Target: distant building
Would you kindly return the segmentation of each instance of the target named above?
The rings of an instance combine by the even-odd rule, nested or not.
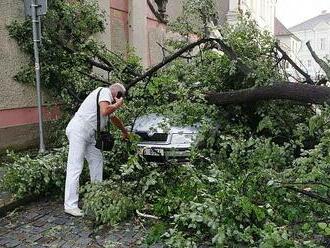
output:
[[[244,13],[249,12],[254,20],[255,20],[257,24],[261,29],[269,31],[272,34],[274,34],[274,23],[276,4],[276,0],[226,0],[218,2],[229,2],[228,10],[226,15],[228,23],[232,24],[236,22],[238,14],[241,10]]]
[[[301,40],[295,35],[291,32],[276,18],[275,17],[274,28],[274,34],[280,46],[287,54],[296,64],[300,64],[300,62],[298,58],[298,52],[301,46]],[[285,61],[283,61],[283,66],[286,71],[290,74],[296,78],[298,76],[295,70],[291,67],[289,63]]]
[[[319,57],[323,59],[328,58],[330,59],[330,13],[323,11],[321,14],[302,23],[290,28],[289,31],[299,38],[301,41],[301,45],[298,52],[298,57],[302,64],[313,78],[318,78],[320,74],[323,74],[323,72],[319,65],[315,62],[310,53],[306,45],[309,40],[313,49]]]

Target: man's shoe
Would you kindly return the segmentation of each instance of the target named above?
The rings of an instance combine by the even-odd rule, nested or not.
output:
[[[76,217],[80,217],[84,216],[84,214],[82,210],[78,208],[73,208],[75,209],[65,209],[64,212],[71,215]]]

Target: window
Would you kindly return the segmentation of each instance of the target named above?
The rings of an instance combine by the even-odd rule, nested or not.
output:
[[[321,38],[320,43],[320,48],[321,50],[325,50],[326,48],[326,38]]]
[[[284,64],[286,69],[290,69],[290,64],[288,62],[284,62],[286,63]]]
[[[307,62],[307,66],[309,69],[312,65],[311,60],[308,60]]]

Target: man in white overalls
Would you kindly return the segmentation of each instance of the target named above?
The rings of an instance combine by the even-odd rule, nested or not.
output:
[[[109,87],[103,88],[100,87],[91,92],[83,102],[66,128],[66,134],[69,140],[69,148],[66,177],[64,209],[65,212],[74,216],[83,216],[83,212],[78,208],[79,190],[79,178],[83,168],[84,158],[88,161],[90,174],[91,182],[97,182],[102,181],[103,173],[103,159],[102,152],[95,147],[95,132],[97,128],[97,107],[96,102],[98,90],[101,90],[99,95],[100,121],[101,131],[105,129],[109,115],[111,122],[121,130],[124,139],[128,139],[128,133],[121,120],[113,114],[118,109],[123,105],[123,97],[117,98],[120,95],[124,96],[126,91],[124,86],[118,82]]]

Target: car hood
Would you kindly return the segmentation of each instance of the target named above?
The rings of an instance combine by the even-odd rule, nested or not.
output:
[[[136,119],[133,129],[134,132],[143,132],[164,133],[197,133],[198,129],[197,126],[188,126],[190,125],[179,127],[181,126],[170,126],[168,118],[155,114],[148,114],[150,115],[145,115],[140,117]]]

